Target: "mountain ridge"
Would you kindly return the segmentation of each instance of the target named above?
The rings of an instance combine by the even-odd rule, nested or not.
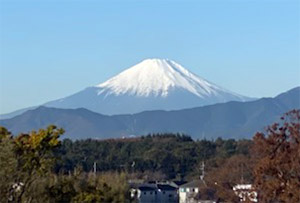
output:
[[[237,102],[235,101],[207,106],[181,110],[166,111],[162,110],[150,111],[145,111],[137,114],[117,115],[110,116],[92,112],[84,108],[72,109],[62,109],[43,107],[28,111],[11,119],[0,120],[0,124],[6,127],[15,134],[45,127],[51,123],[66,129],[66,137],[73,139],[93,138],[98,139],[113,138],[134,135],[144,135],[149,133],[166,132],[184,133],[190,135],[195,139],[199,139],[204,137],[208,139],[214,139],[218,137],[229,138],[250,138],[256,131],[263,131],[266,126],[275,122],[286,112],[293,109],[300,109],[300,87],[298,87],[272,98],[263,98],[258,100],[246,102]]]

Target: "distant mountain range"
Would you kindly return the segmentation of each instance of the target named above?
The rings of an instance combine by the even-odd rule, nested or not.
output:
[[[258,100],[246,102],[239,102],[235,101],[188,109],[181,110],[167,111],[160,110],[154,111],[147,111],[135,114],[119,115],[110,116],[99,114],[83,108],[75,109],[63,109],[44,107],[39,107],[33,110],[29,110],[13,118],[9,119],[0,120],[0,125],[4,126],[15,134],[22,132],[27,132],[36,129],[43,128],[50,124],[54,124],[67,130],[64,138],[76,139],[91,138],[99,139],[120,137],[134,135],[144,135],[149,133],[164,132],[176,132],[190,134],[194,139],[203,138],[210,139],[219,137],[228,138],[251,138],[255,132],[264,130],[265,126],[279,120],[280,116],[284,113],[293,109],[300,109],[300,86],[273,98],[263,98]]]

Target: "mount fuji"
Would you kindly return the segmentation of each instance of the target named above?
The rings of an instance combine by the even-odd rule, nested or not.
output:
[[[232,101],[248,101],[253,99],[243,96],[220,87],[190,72],[182,66],[172,60],[162,59],[147,59],[113,77],[105,82],[85,89],[70,96],[44,104],[44,106],[51,107],[68,109],[85,108],[95,112],[108,115],[121,114],[131,114],[143,111],[158,110],[176,110]]]

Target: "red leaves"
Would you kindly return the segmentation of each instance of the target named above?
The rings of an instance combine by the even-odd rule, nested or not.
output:
[[[300,110],[292,110],[284,115],[281,119],[283,123],[275,123],[267,128],[267,134],[257,133],[254,138],[253,152],[257,161],[254,171],[255,177],[255,187],[260,193],[260,200],[264,202],[280,201],[291,202],[300,202],[299,195],[298,196],[300,185],[300,114]]]

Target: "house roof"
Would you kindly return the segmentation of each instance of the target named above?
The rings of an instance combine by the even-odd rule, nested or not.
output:
[[[253,189],[253,188],[251,184],[237,184],[239,185],[235,185],[233,188],[233,190],[249,190]]]
[[[157,184],[157,188],[163,191],[171,191],[176,190],[176,187],[174,187],[168,184]]]
[[[173,183],[177,185],[178,188],[180,186],[187,183],[187,181],[173,181]]]
[[[205,184],[203,181],[198,179],[199,180],[194,180],[185,184],[181,185],[180,188],[197,188],[198,187],[199,189],[200,186]]]
[[[155,185],[153,184],[143,184],[139,186],[138,189],[142,191],[153,191],[157,189]]]
[[[143,191],[154,191],[160,189],[158,190],[165,191],[173,191],[178,189],[176,187],[169,184],[161,183],[152,184],[154,183],[135,184],[131,184],[133,183],[130,184],[131,188],[135,188],[140,190]]]

